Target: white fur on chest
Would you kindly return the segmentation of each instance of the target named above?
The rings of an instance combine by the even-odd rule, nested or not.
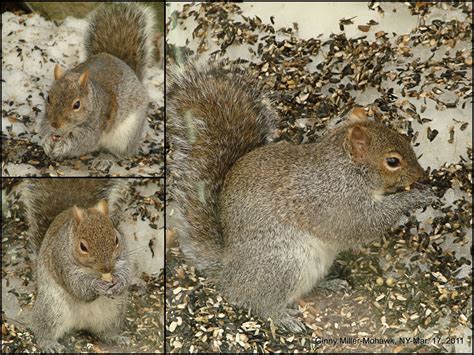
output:
[[[372,197],[374,201],[380,202],[385,198],[384,191],[382,190],[374,190],[372,193]]]
[[[100,138],[99,142],[99,146],[108,150],[112,152],[122,152],[126,151],[131,139],[136,139],[138,132],[137,131],[142,129],[144,117],[144,111],[138,111],[128,115],[123,121],[115,125],[111,128],[109,132],[104,133]]]
[[[338,253],[337,247],[321,241],[321,240],[309,234],[304,234],[303,238],[304,242],[304,248],[301,249],[302,253],[301,257],[303,261],[301,266],[300,277],[295,293],[294,297],[292,301],[296,300],[313,289],[317,282],[324,278],[324,277],[334,261]]]

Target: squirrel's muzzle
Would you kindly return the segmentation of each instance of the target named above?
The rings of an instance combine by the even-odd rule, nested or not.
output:
[[[416,178],[417,176],[417,180],[415,180],[419,182],[426,179],[427,178],[427,174],[426,176],[424,169],[420,166],[418,166],[417,173]]]

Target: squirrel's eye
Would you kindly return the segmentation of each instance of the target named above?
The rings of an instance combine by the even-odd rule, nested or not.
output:
[[[119,240],[117,236],[116,235],[115,242],[116,247],[118,247],[119,243]]]
[[[74,110],[78,110],[80,107],[80,100],[78,100],[74,102],[73,107]]]
[[[48,94],[47,99],[47,103],[50,104],[50,102],[51,104],[50,97]]]
[[[395,157],[390,157],[386,158],[387,165],[393,168],[400,166],[400,159],[399,159]]]
[[[88,249],[86,245],[82,240],[80,243],[80,247],[79,245],[81,252],[86,253],[88,253]]]

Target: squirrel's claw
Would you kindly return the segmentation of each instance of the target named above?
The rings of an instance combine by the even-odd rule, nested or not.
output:
[[[306,327],[305,323],[301,320],[294,317],[297,314],[299,314],[299,311],[292,309],[285,309],[277,319],[275,319],[275,324],[281,327],[290,332],[295,333],[300,333],[306,331]]]
[[[351,287],[349,283],[345,280],[337,278],[333,279],[332,279],[321,281],[323,282],[318,283],[316,287],[321,290],[332,293],[338,293],[346,291],[351,289]]]
[[[66,352],[66,348],[58,342],[54,340],[46,340],[39,342],[39,348],[40,346],[42,352],[45,353],[64,353]]]
[[[99,296],[108,296],[109,294],[110,287],[111,283],[103,280],[101,279],[96,279],[95,281],[94,279],[92,286]]]
[[[127,283],[122,277],[118,276],[114,276],[113,279],[113,286],[110,287],[107,291],[109,296],[112,296],[122,294],[120,293],[124,292],[128,285]]]
[[[93,159],[91,163],[91,168],[98,171],[105,172],[109,172],[109,171],[112,167],[114,165],[114,161],[111,156],[107,155],[105,156],[99,156]]]
[[[125,336],[117,335],[106,335],[101,338],[107,343],[121,346],[122,347],[129,347],[131,343],[129,338]]]

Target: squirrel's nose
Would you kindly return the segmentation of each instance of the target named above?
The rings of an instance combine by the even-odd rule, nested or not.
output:
[[[106,264],[102,266],[101,271],[103,273],[112,273],[112,272],[114,269],[114,265],[111,263],[106,263]]]

